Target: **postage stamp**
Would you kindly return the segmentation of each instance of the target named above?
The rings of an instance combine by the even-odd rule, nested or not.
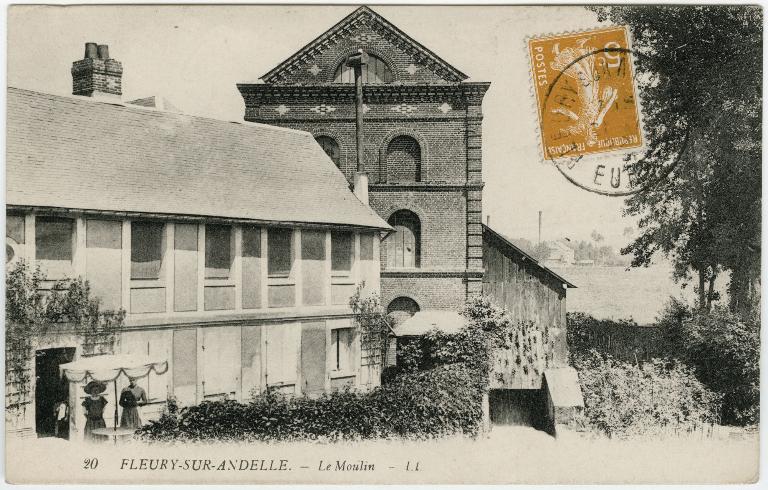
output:
[[[627,30],[624,26],[563,35],[531,39],[529,45],[538,106],[542,148],[546,160],[637,148],[642,145],[642,139]]]
[[[630,184],[621,157],[643,148],[643,139],[637,91],[633,74],[632,56],[627,28],[621,26],[566,34],[532,38],[527,41],[534,84],[543,159],[553,163],[571,180],[591,190],[603,193],[625,193]],[[583,163],[584,157],[592,157],[589,164]],[[606,165],[604,159],[609,159],[611,163]],[[625,175],[622,183],[622,171]]]

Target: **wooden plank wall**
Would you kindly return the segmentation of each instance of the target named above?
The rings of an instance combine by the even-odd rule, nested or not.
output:
[[[500,353],[497,360],[497,368],[492,380],[492,387],[512,389],[538,389],[541,385],[541,377],[545,368],[556,365],[563,365],[567,362],[565,289],[562,283],[518,252],[491,238],[485,238],[484,243],[484,266],[483,293],[498,305],[506,308],[514,323],[530,322],[534,328],[529,328],[510,351]]]

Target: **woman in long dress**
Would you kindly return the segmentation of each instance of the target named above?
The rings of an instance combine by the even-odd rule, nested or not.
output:
[[[147,403],[145,390],[136,384],[134,379],[130,379],[129,385],[122,390],[119,402],[120,406],[123,407],[120,426],[124,428],[136,429],[142,426],[138,407]]]
[[[103,383],[92,381],[86,385],[85,390],[90,396],[81,403],[85,410],[86,422],[84,428],[84,440],[87,442],[103,442],[108,437],[93,434],[93,429],[105,428],[106,424],[103,416],[104,410],[108,402],[101,394],[106,390],[106,385]]]

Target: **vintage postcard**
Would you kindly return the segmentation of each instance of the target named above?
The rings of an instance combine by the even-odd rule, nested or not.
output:
[[[286,5],[15,5],[8,8],[6,120],[5,480],[24,484],[282,484],[755,483],[759,478],[761,270],[762,7],[741,5],[488,6]]]

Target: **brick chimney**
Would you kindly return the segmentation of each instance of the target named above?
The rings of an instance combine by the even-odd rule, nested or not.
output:
[[[73,79],[73,95],[77,95],[93,97],[120,98],[122,94],[121,87],[121,80],[123,71],[121,62],[110,58],[108,46],[89,42],[85,44],[85,54],[83,59],[73,62],[71,71]]]

